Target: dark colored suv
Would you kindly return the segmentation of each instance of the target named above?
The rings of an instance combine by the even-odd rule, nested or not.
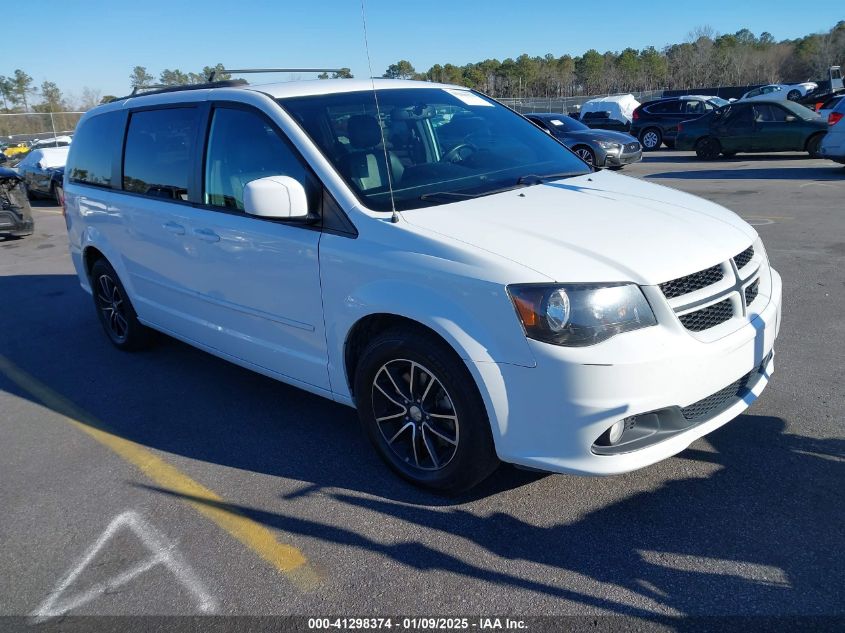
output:
[[[644,150],[651,151],[659,149],[662,143],[672,150],[674,146],[679,122],[697,118],[727,104],[727,100],[710,96],[689,95],[685,96],[665,98],[644,103],[634,110],[632,117],[631,134],[640,140]]]

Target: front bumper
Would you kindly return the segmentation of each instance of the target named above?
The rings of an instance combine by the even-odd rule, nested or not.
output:
[[[605,166],[610,167],[619,167],[638,162],[642,159],[642,149],[633,152],[616,154],[612,153],[607,153],[605,161]]]
[[[537,361],[533,368],[494,363],[472,363],[470,368],[477,376],[490,416],[498,456],[504,461],[539,470],[590,475],[613,475],[644,467],[681,452],[695,440],[725,424],[748,408],[764,390],[774,369],[772,351],[781,319],[781,279],[772,268],[765,306],[757,309],[754,317],[738,329],[710,343],[695,338],[681,326],[660,325],[620,335],[592,347],[566,348],[528,340]],[[594,442],[615,422],[633,416],[674,407],[687,407],[712,395],[752,372],[747,391],[695,425],[640,449],[611,455],[594,453]]]

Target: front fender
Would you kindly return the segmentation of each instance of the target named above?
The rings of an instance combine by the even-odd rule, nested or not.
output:
[[[365,283],[340,296],[332,292],[332,284],[324,285],[324,303],[330,374],[332,389],[342,401],[351,402],[349,388],[351,377],[346,376],[344,353],[347,337],[355,325],[362,319],[375,314],[387,314],[406,318],[429,328],[438,334],[468,363],[507,363],[533,368],[535,360],[504,287],[476,280],[460,285],[444,283],[440,288],[434,288],[423,283],[392,278]]]

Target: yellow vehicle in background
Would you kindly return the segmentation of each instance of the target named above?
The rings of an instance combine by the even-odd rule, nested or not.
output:
[[[15,156],[21,156],[28,153],[31,149],[29,144],[24,142],[15,144],[11,144],[5,148],[4,153],[9,159]]]

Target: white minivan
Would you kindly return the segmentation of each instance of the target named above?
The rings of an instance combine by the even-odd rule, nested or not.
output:
[[[731,211],[694,196],[609,172],[594,172],[565,147],[524,118],[482,94],[458,86],[406,81],[309,80],[258,86],[220,82],[129,97],[93,109],[82,118],[70,149],[65,179],[65,208],[71,254],[83,288],[91,294],[104,330],[116,347],[129,351],[149,344],[154,329],[242,366],[357,409],[363,428],[386,464],[417,485],[454,493],[480,482],[502,461],[545,471],[605,476],[640,468],[670,456],[737,416],[759,397],[773,372],[773,347],[780,323],[781,283],[755,230]]]

